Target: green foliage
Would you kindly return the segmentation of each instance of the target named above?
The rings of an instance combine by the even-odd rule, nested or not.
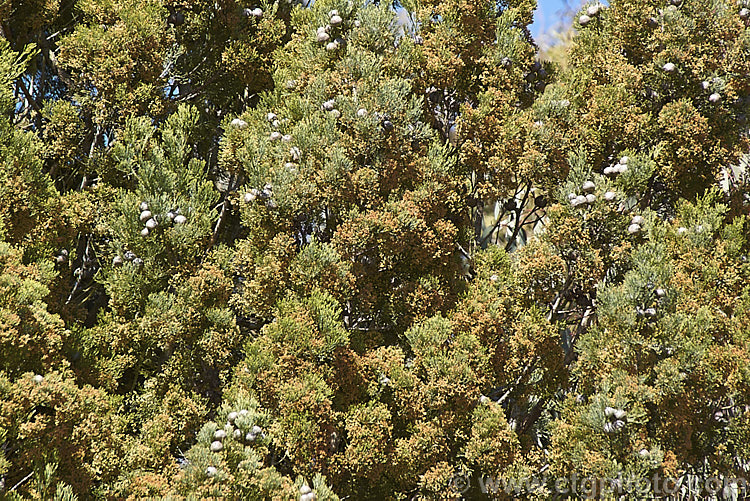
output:
[[[433,500],[471,498],[490,474],[519,487],[516,498],[552,499],[560,477],[678,478],[686,497],[700,479],[746,477],[750,469],[750,216],[747,193],[750,38],[747,6],[720,0],[623,0],[584,6],[570,32],[569,48],[544,62],[529,31],[535,2],[461,0],[390,3],[346,2],[128,1],[82,0],[68,3],[6,1],[0,51],[0,251],[0,497],[11,499],[134,499]]]
[[[492,402],[475,408],[471,437],[466,445],[466,458],[477,466],[479,471],[500,472],[509,466],[513,461],[514,457],[518,450],[517,437],[510,429],[501,406]]]
[[[11,377],[16,377],[27,371],[42,373],[57,365],[63,355],[62,350],[67,334],[63,320],[59,316],[49,312],[43,300],[50,293],[49,286],[55,275],[52,264],[45,262],[24,265],[22,261],[22,253],[6,242],[0,242],[0,317],[2,318],[0,334],[0,371]]]
[[[67,483],[76,493],[99,492],[98,486],[113,481],[117,475],[122,455],[122,420],[116,413],[111,396],[90,386],[79,387],[69,370],[56,370],[42,375],[27,373],[10,380],[5,374],[0,377],[0,392],[3,404],[0,408],[0,424],[5,432],[4,443],[14,452],[10,459],[14,467],[7,470],[6,482],[11,485],[21,484],[28,472],[34,474],[36,487],[29,491],[24,487],[20,492],[37,492],[38,499],[50,498],[54,484],[60,496],[70,498],[72,491],[61,482]]]
[[[695,205],[683,204],[674,224],[654,220],[645,241],[633,250],[633,267],[625,275],[622,283],[601,288],[598,295],[598,325],[581,336],[576,347],[580,357],[575,372],[580,382],[578,389],[588,399],[580,404],[571,398],[553,435],[553,441],[577,443],[576,450],[561,447],[554,463],[558,469],[578,468],[584,456],[598,458],[590,463],[591,474],[610,475],[620,470],[640,476],[658,470],[677,475],[681,458],[706,459],[720,469],[733,468],[726,462],[725,429],[733,427],[734,403],[747,401],[746,380],[745,335],[747,320],[737,309],[746,293],[749,269],[741,257],[730,249],[747,248],[746,237],[727,228],[731,236],[726,240],[718,233],[725,207],[716,204],[717,190],[709,193]],[[613,438],[602,431],[604,419],[600,412],[604,406],[627,409],[628,417],[624,430]],[[745,221],[739,220],[733,224],[742,226]]]

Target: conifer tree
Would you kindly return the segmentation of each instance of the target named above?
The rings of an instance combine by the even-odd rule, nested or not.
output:
[[[315,2],[31,2],[15,0],[0,8],[0,163],[0,495],[12,499],[459,499],[479,493],[479,479],[528,480],[489,497],[554,498],[560,477],[620,478],[592,493],[603,498],[632,478],[672,477],[677,494],[690,496],[696,479],[748,477],[750,440],[750,296],[748,167],[749,7],[720,0],[617,0],[583,5],[563,64],[540,60],[528,28],[536,4],[528,0],[377,3],[322,0]],[[740,483],[726,483],[722,496],[732,500],[747,495]],[[660,495],[652,483],[640,497]]]

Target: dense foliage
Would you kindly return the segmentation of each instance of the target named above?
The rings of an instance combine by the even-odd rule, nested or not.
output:
[[[668,477],[677,496],[708,496],[695,479],[724,478],[720,496],[739,499],[743,485],[725,479],[750,479],[750,139],[750,5],[720,0],[620,0],[582,7],[563,62],[541,61],[529,29],[536,2],[459,0],[388,3],[131,0],[9,0],[0,5],[0,495],[9,499],[452,499],[481,494],[485,477],[545,478],[516,495],[544,499],[557,495],[556,478]],[[607,497],[598,490],[568,494]]]

